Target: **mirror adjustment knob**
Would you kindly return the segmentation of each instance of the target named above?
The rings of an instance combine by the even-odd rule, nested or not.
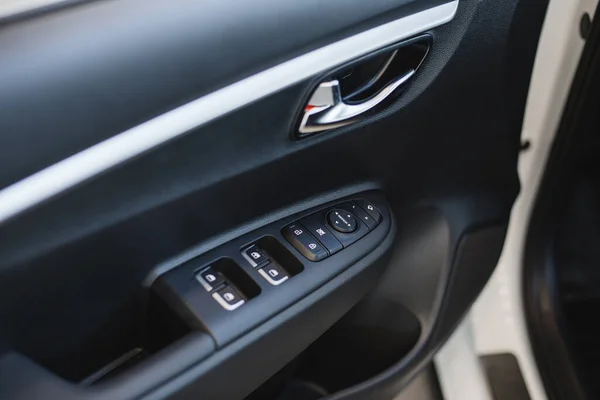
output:
[[[358,228],[358,224],[355,217],[349,212],[345,210],[341,209],[334,209],[328,213],[327,219],[330,226],[337,231],[343,233],[350,233],[354,232]]]

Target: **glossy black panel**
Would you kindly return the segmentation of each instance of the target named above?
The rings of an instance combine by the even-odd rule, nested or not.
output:
[[[293,57],[379,24],[448,1],[444,0],[335,0],[323,2],[318,0],[290,1],[266,0],[247,1],[229,0],[194,1],[190,0],[110,0],[86,2],[60,10],[0,25],[0,72],[0,189],[66,157],[184,103]]]

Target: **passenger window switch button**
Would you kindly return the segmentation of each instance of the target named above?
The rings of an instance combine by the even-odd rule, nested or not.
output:
[[[209,292],[226,282],[222,274],[210,267],[204,269],[200,272],[196,274],[196,278],[201,285]]]
[[[229,311],[233,311],[245,303],[245,301],[242,296],[237,290],[230,286],[225,286],[225,287],[213,293],[212,296],[223,308]]]
[[[265,251],[257,246],[253,245],[245,250],[243,253],[244,256],[254,268],[259,267],[269,262],[269,258]]]
[[[274,263],[271,263],[258,271],[269,283],[276,286],[286,281],[289,277],[288,273],[282,268],[278,265]]]
[[[296,223],[284,228],[283,234],[290,243],[302,254],[308,259],[312,261],[319,261],[327,257],[328,253],[316,239],[301,225]]]

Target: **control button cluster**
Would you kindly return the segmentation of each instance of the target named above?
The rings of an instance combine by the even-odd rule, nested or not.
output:
[[[317,262],[334,254],[341,251],[367,234],[381,222],[382,216],[372,203],[362,199],[343,202],[305,217],[285,227],[282,232],[286,239],[305,257],[310,261]],[[244,286],[243,292],[233,272],[216,261],[212,264],[204,267],[194,273],[195,278],[219,305],[228,311],[232,311],[242,306],[251,296]],[[270,249],[261,239],[256,242],[241,249],[241,255],[256,272],[256,279],[263,279],[271,285],[277,286],[288,280],[291,276],[289,270],[283,267],[266,251],[263,245]]]
[[[202,285],[207,292],[211,293],[211,296],[225,309],[231,312],[245,303],[245,299],[241,293],[228,282],[221,272],[217,271],[213,266],[208,266],[195,275],[196,280]]]
[[[382,215],[373,204],[363,199],[340,203],[326,210],[315,213],[296,222],[284,228],[282,233],[287,240],[304,256],[311,261],[319,261],[347,247],[361,238],[376,227],[381,221]]]
[[[257,245],[255,244],[242,251],[242,254],[252,267],[256,268],[259,274],[272,285],[277,286],[289,279],[290,275],[279,265],[274,261],[271,258],[266,251]]]
[[[328,252],[323,247],[319,241],[312,236],[302,224],[296,223],[285,228],[283,233],[287,240],[301,253],[308,259],[312,261],[319,261],[328,256]]]
[[[302,219],[302,223],[306,230],[324,246],[328,253],[329,256],[343,249],[343,247],[339,240],[336,239],[328,225],[323,219],[316,215]]]

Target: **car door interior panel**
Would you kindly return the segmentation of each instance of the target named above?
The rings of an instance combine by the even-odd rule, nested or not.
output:
[[[147,398],[268,399],[388,399],[400,391],[432,358],[468,310],[493,271],[501,251],[511,208],[520,188],[517,173],[521,126],[531,69],[547,1],[512,0],[232,1],[102,0],[64,3],[0,19],[0,306],[0,398],[120,399]]]

